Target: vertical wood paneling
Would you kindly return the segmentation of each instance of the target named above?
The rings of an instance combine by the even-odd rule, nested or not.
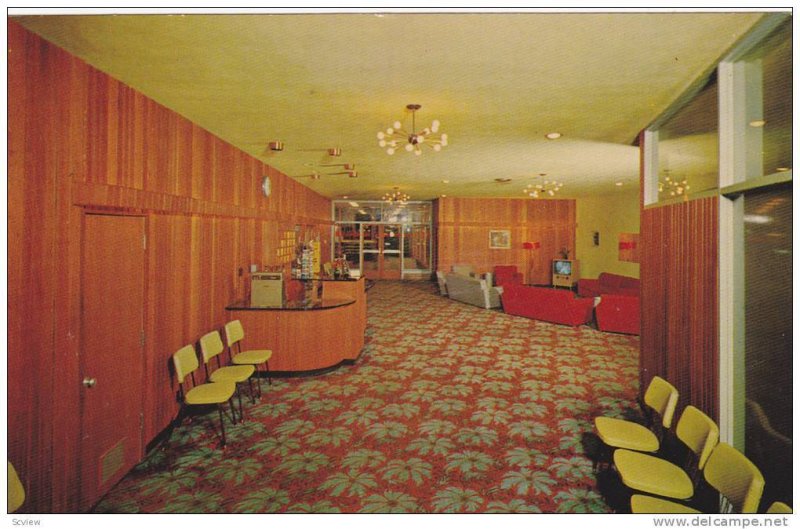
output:
[[[655,374],[663,376],[676,385],[680,393],[680,407],[691,403],[717,418],[719,409],[718,396],[718,278],[717,270],[718,246],[718,199],[714,197],[644,210],[642,216],[642,323],[640,360],[643,388]]]
[[[225,306],[246,293],[246,274],[238,275],[251,264],[274,264],[279,227],[306,224],[329,226],[330,201],[222,141],[188,121],[9,21],[8,176],[8,454],[19,470],[28,493],[24,512],[68,512],[78,508],[78,462],[74,456],[79,446],[78,418],[80,411],[80,223],[85,210],[143,214],[147,219],[146,345],[143,443],[151,441],[178,412],[169,371],[169,358],[176,349],[225,324]],[[267,173],[273,178],[275,194],[267,200],[258,193],[259,178]]]
[[[434,219],[436,234],[436,269],[447,272],[453,264],[462,263],[472,264],[478,272],[490,272],[495,265],[515,265],[525,273],[526,281],[533,283],[550,283],[550,261],[559,256],[559,251],[563,248],[569,249],[571,258],[581,258],[575,255],[575,200],[477,199],[445,198],[437,201]],[[489,249],[488,234],[490,229],[507,229],[511,231],[511,248],[507,250]],[[535,250],[524,250],[521,244],[525,242],[540,242],[540,248]],[[530,277],[527,271],[530,263]]]

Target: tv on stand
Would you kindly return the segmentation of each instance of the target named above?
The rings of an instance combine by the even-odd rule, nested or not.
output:
[[[579,276],[579,261],[566,259],[554,259],[552,262],[552,285],[555,287],[564,287],[571,288],[578,282]]]

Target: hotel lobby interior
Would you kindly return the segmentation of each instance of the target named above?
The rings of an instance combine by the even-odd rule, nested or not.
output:
[[[21,516],[51,513],[791,513],[792,501],[792,10],[595,10],[437,11],[400,9],[225,11],[225,10],[8,10],[7,359],[9,511]]]

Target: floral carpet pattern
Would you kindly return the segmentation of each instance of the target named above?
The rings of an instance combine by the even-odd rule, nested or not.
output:
[[[228,427],[228,446],[220,451],[215,412],[184,421],[95,507],[94,512],[205,513],[440,513],[488,512],[553,513],[608,512],[584,447],[584,435],[592,431],[592,419],[598,415],[624,416],[633,409],[638,386],[638,337],[600,332],[589,326],[573,328],[506,315],[500,311],[482,309],[440,297],[431,282],[378,282],[368,293],[367,343],[358,361],[324,375],[300,378],[274,378],[271,386],[264,383],[261,401],[245,408],[246,422]]]

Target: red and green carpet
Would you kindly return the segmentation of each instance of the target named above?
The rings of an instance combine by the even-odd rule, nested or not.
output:
[[[566,513],[609,512],[599,490],[584,445],[595,415],[624,416],[633,409],[638,385],[638,337],[599,332],[591,327],[569,328],[481,309],[437,296],[434,285],[426,282],[378,282],[368,293],[367,343],[357,363],[317,377],[274,379],[259,403],[246,407],[246,423],[228,427],[228,446],[219,450],[215,412],[176,427],[167,441],[134,469],[95,507],[94,512],[149,513],[468,513],[475,512]]]

